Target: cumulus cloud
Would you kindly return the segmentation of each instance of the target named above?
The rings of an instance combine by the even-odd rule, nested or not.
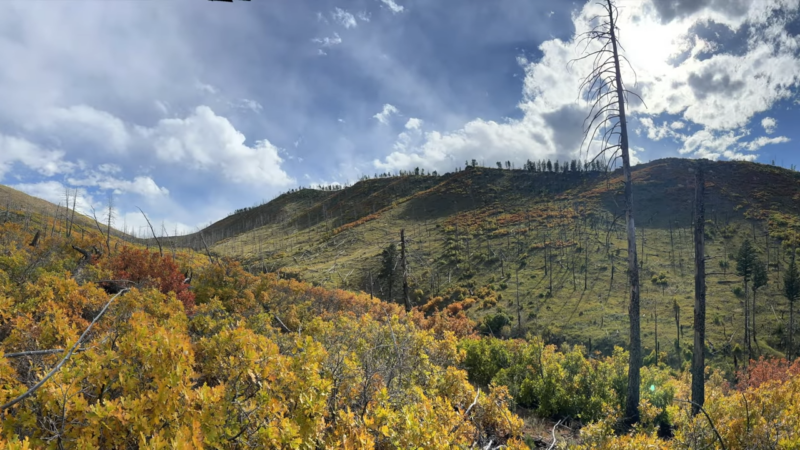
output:
[[[251,112],[259,113],[263,110],[263,106],[258,102],[254,100],[245,98],[231,104],[231,106],[241,109],[247,109],[253,111]]]
[[[384,104],[382,111],[374,115],[373,118],[374,118],[383,124],[388,124],[389,119],[392,114],[396,114],[399,112],[397,108],[390,104]]]
[[[787,31],[787,25],[798,12],[798,2],[771,0],[761,2],[710,0],[645,0],[627,3],[620,9],[619,24],[627,56],[636,72],[625,66],[622,73],[628,88],[641,95],[647,106],[632,96],[628,105],[630,119],[642,124],[634,131],[651,140],[673,142],[678,153],[691,157],[752,159],[764,145],[784,143],[781,138],[748,140],[748,128],[755,115],[769,110],[779,101],[791,97],[800,84],[800,37]],[[526,71],[519,105],[523,115],[520,119],[497,121],[474,119],[453,130],[426,133],[418,146],[396,145],[387,157],[373,163],[379,169],[408,169],[418,165],[446,171],[466,159],[493,160],[593,157],[593,151],[580,147],[583,127],[588,107],[578,94],[581,78],[591,71],[591,60],[579,61],[568,67],[569,62],[582,54],[584,47],[578,45],[579,35],[591,28],[591,20],[599,11],[595,2],[588,2],[573,15],[575,33],[570,40],[553,39],[540,44],[541,58],[535,62],[523,57],[517,59]],[[771,121],[763,126],[769,133]]]
[[[130,136],[123,121],[107,112],[98,110],[88,105],[77,105],[68,107],[60,107],[47,109],[32,121],[28,123],[26,128],[30,131],[47,133],[57,136],[60,140],[80,144],[90,144],[118,152],[124,151],[130,143]]]
[[[323,47],[332,47],[341,44],[342,40],[338,33],[334,33],[332,37],[315,38],[311,41],[319,44]]]
[[[392,11],[392,13],[396,14],[404,11],[404,7],[403,6],[398,4],[393,0],[380,0],[381,2],[382,3]]]
[[[111,174],[120,173],[122,169],[119,166],[115,164],[106,163],[98,166],[98,169],[100,172],[107,173]]]
[[[337,7],[331,14],[332,18],[338,23],[347,29],[358,27],[355,16],[347,11]]]
[[[88,173],[82,178],[68,177],[67,182],[72,186],[95,187],[105,190],[111,191],[117,194],[132,193],[140,195],[147,198],[164,197],[169,196],[169,190],[164,187],[159,187],[151,177],[147,176],[138,176],[131,180],[119,179],[107,174],[95,173]]]
[[[50,180],[34,183],[22,183],[11,185],[12,188],[26,193],[32,196],[46,200],[56,205],[65,205],[65,193],[67,189],[72,190],[72,187],[63,184],[57,181]],[[76,211],[84,214],[88,214],[93,206],[96,208],[101,206],[95,203],[91,195],[84,189],[78,189],[75,205]]]
[[[208,172],[219,172],[230,182],[248,184],[258,186],[287,186],[295,182],[281,167],[282,159],[279,155],[278,149],[267,140],[256,141],[253,145],[247,145],[245,136],[240,132],[224,117],[216,115],[209,106],[198,106],[192,114],[184,119],[162,119],[154,128],[139,128],[142,137],[152,144],[156,155],[161,161],[185,165],[193,169]]]
[[[59,174],[69,173],[73,171],[76,165],[64,159],[65,152],[61,150],[44,149],[26,139],[0,134],[0,180],[3,180],[16,164],[20,164],[28,169],[32,170],[45,177],[49,177]]]
[[[790,139],[784,136],[780,136],[771,138],[762,136],[752,141],[745,143],[741,147],[749,151],[756,151],[767,145],[785,143],[790,142]]]
[[[777,127],[777,120],[771,117],[764,117],[766,118],[762,119],[761,124],[764,130],[767,134],[771,134],[774,133]]]
[[[405,126],[406,129],[412,130],[416,130],[420,128],[424,122],[420,119],[416,118],[410,118],[407,122]]]

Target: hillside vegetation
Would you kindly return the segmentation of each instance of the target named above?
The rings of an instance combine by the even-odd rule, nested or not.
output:
[[[530,331],[551,343],[576,342],[609,355],[615,345],[625,346],[627,326],[626,255],[621,172],[579,171],[565,164],[551,172],[474,167],[441,176],[417,175],[370,179],[337,191],[303,190],[281,196],[273,202],[231,216],[203,232],[213,253],[233,257],[253,272],[273,272],[325,286],[367,292],[388,301],[403,303],[400,231],[405,230],[409,302],[423,310],[461,309],[495,336],[523,336]],[[787,346],[788,304],[781,294],[782,278],[790,258],[800,207],[800,174],[777,167],[745,162],[709,162],[706,189],[706,248],[708,273],[708,345],[712,363],[730,370],[749,355],[742,355],[744,308],[742,277],[736,275],[735,255],[745,239],[751,241],[768,269],[768,283],[756,293],[756,345],[751,356],[782,356]],[[667,159],[636,166],[633,175],[642,282],[643,340],[646,355],[655,349],[656,323],[660,350],[673,366],[680,367],[690,354],[694,284],[692,218],[694,191],[693,160]]]
[[[730,384],[733,373],[709,369],[705,415],[692,416],[687,403],[689,373],[652,360],[642,369],[642,420],[632,431],[620,434],[628,354],[617,346],[607,357],[579,345],[548,345],[538,336],[544,329],[530,324],[527,340],[485,337],[460,308],[405,308],[364,294],[321,287],[271,274],[250,274],[237,262],[182,250],[163,254],[113,239],[110,251],[102,251],[106,238],[94,232],[66,237],[63,232],[34,239],[37,232],[49,223],[47,218],[30,214],[26,220],[0,223],[0,449],[59,448],[275,448],[298,449],[329,448],[578,448],[587,449],[718,448],[739,449],[796,448],[800,443],[800,363],[771,360],[755,361]]]

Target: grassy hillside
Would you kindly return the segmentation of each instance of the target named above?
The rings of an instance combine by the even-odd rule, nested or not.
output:
[[[399,251],[400,229],[405,229],[411,302],[432,309],[459,302],[476,321],[494,317],[506,313],[512,322],[496,334],[516,333],[519,318],[523,329],[555,341],[580,342],[605,352],[627,340],[626,247],[620,170],[609,174],[594,172],[542,173],[484,168],[470,168],[442,176],[412,176],[367,180],[337,192],[304,191],[285,195],[255,210],[232,216],[203,233],[211,234],[222,227],[245,230],[212,243],[212,251],[239,259],[253,270],[277,272],[323,285],[368,292],[385,299],[399,301],[402,297],[400,262],[395,262],[394,285],[390,294],[386,278],[380,279],[383,249],[394,243]],[[761,354],[780,353],[786,339],[787,305],[780,293],[782,272],[788,261],[787,234],[799,213],[800,175],[782,168],[744,162],[708,162],[706,195],[709,347],[719,363],[731,363],[730,354],[742,337],[743,301],[733,290],[742,283],[731,257],[746,238],[752,240],[769,266],[769,284],[757,292],[757,334]],[[642,267],[643,337],[646,353],[654,348],[657,322],[660,348],[679,364],[683,353],[674,346],[680,330],[684,347],[691,344],[693,297],[693,243],[691,234],[694,187],[693,160],[668,159],[637,166],[634,172],[637,237]],[[664,288],[651,283],[651,277],[663,273],[669,280]]]
[[[38,228],[46,232],[46,234],[63,233],[68,219],[72,221],[72,212],[62,204],[57,205],[6,186],[0,185],[0,222],[11,221],[24,223],[28,225],[35,223]],[[97,226],[93,218],[84,215],[76,211],[74,215],[74,229],[76,233],[85,233],[90,229],[96,229]],[[112,235],[122,237],[123,233],[112,228]]]

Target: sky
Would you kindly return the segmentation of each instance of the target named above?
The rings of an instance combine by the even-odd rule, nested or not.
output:
[[[581,145],[589,105],[579,91],[580,81],[591,71],[591,60],[569,63],[593,48],[579,41],[599,9],[595,2],[536,0],[350,0],[215,2],[200,0],[4,0],[0,24],[0,183],[62,205],[66,189],[79,189],[78,210],[103,209],[111,196],[116,209],[115,227],[139,228],[146,225],[137,208],[144,210],[158,228],[187,233],[224,217],[236,209],[256,205],[295,187],[355,182],[363,175],[420,168],[445,174],[473,159],[491,167],[498,161],[586,159],[600,148]],[[800,163],[794,144],[800,139],[800,0],[617,0],[621,44],[630,63],[622,70],[626,86],[644,101],[630,97],[628,125],[634,163],[669,157],[751,160],[788,167]]]

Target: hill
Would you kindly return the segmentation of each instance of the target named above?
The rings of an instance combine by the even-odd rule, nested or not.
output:
[[[502,328],[493,330],[497,335],[518,333],[518,327],[556,342],[569,341],[607,352],[626,341],[627,306],[621,172],[576,171],[546,172],[472,167],[440,176],[406,176],[365,180],[338,191],[304,190],[283,195],[272,202],[229,217],[202,231],[212,252],[236,258],[253,271],[273,272],[327,286],[367,292],[386,300],[399,301],[403,298],[399,232],[405,230],[409,295],[413,304],[424,309],[467,308],[470,318]],[[743,162],[708,162],[706,184],[709,346],[719,363],[730,364],[742,335],[743,305],[733,255],[746,238],[754,242],[769,270],[769,285],[757,292],[757,335],[761,354],[779,354],[786,343],[787,304],[780,293],[782,272],[788,261],[787,244],[792,241],[790,224],[795,224],[800,213],[800,174],[773,166]],[[643,283],[643,337],[646,353],[655,347],[656,323],[660,350],[680,365],[679,333],[690,344],[693,302],[693,243],[691,235],[695,160],[665,159],[634,167],[635,210]],[[662,272],[669,281],[663,289],[649,280]],[[391,245],[396,246],[393,258],[383,252]]]
[[[92,228],[67,236],[61,231],[34,238],[52,219],[33,212],[0,225],[0,449],[49,448],[538,448],[555,446],[580,449],[683,448],[691,441],[704,448],[795,448],[800,440],[800,362],[761,359],[738,371],[707,370],[705,416],[693,416],[684,399],[689,397],[689,372],[675,368],[691,351],[690,345],[678,346],[665,359],[646,358],[641,380],[642,420],[630,433],[620,433],[627,382],[627,352],[617,347],[605,357],[581,345],[546,345],[545,341],[580,340],[580,330],[552,325],[574,308],[573,323],[586,323],[583,312],[620,305],[621,282],[596,265],[619,267],[617,251],[621,237],[607,206],[614,203],[618,180],[614,174],[573,174],[563,177],[485,171],[476,168],[438,179],[386,179],[371,186],[407,186],[406,196],[366,216],[333,228],[339,216],[324,202],[321,221],[305,216],[306,234],[319,227],[323,237],[345,248],[370,242],[357,236],[381,233],[368,229],[391,217],[385,225],[424,223],[406,230],[414,301],[423,305],[407,312],[398,302],[400,277],[391,263],[383,273],[397,276],[391,291],[385,277],[367,287],[393,301],[383,301],[367,294],[314,286],[273,273],[248,273],[236,260],[212,259],[185,249],[162,254],[112,237],[108,252],[79,251],[104,247],[107,237]],[[793,246],[794,212],[785,196],[795,196],[794,174],[766,166],[714,166],[719,198],[710,196],[709,241],[730,248],[768,220],[763,237]],[[644,265],[647,271],[663,267],[669,284],[662,291],[651,289],[647,301],[669,295],[680,301],[687,267],[678,216],[647,221]],[[738,171],[737,193],[757,194],[766,180],[774,194],[769,204],[733,202],[731,215],[719,211],[727,202],[721,181]],[[677,176],[693,163],[666,161],[636,175],[642,186],[658,183],[653,191],[682,183],[655,175]],[[524,339],[496,339],[516,333],[499,310],[533,300],[523,326],[534,335]],[[508,304],[502,295],[516,294],[517,280],[549,291]],[[767,307],[782,312],[773,288],[758,293],[761,329]],[[677,214],[688,183],[653,207]],[[323,194],[339,199],[337,211],[353,210],[350,199],[370,199],[366,189],[356,197],[355,191]],[[591,332],[621,327],[612,312],[601,311],[600,322],[584,326]],[[774,285],[786,252],[766,245],[773,265],[769,275]],[[760,353],[772,353],[776,334],[760,337]],[[716,347],[716,366],[737,350]],[[709,295],[709,299],[731,312],[735,302]],[[520,197],[504,209],[484,200],[511,198]],[[484,320],[481,337],[464,312]],[[539,204],[528,205],[525,190],[538,193]],[[424,208],[455,202],[452,212]],[[433,276],[429,288],[419,281],[426,270]],[[276,222],[288,228],[293,216],[287,214]],[[368,274],[374,269],[374,257],[363,262]],[[496,261],[479,259],[481,254],[498,255]],[[652,235],[673,237],[667,245]],[[736,281],[723,273],[722,286]],[[450,281],[436,275],[447,269]]]
[[[70,205],[69,209],[61,204],[56,205],[46,200],[38,198],[4,185],[0,185],[0,217],[3,222],[8,221],[22,222],[27,224],[31,221],[35,223],[38,228],[51,235],[56,232],[64,232],[70,223],[74,223],[74,231],[85,234],[89,229],[96,230],[98,226],[93,218],[76,211],[73,213]],[[133,238],[112,227],[111,232],[112,236],[123,237],[129,240]],[[99,216],[99,220],[104,220]]]

